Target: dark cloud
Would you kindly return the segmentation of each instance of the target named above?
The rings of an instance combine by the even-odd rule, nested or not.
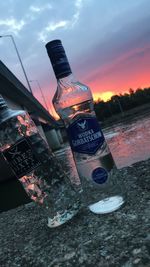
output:
[[[149,29],[150,18],[144,18],[139,21],[121,29],[117,32],[112,35],[107,37],[107,39],[92,47],[88,52],[88,57],[82,56],[80,62],[74,64],[77,71],[79,67],[81,77],[82,76],[88,74],[91,80],[90,73],[95,69],[95,70],[99,69],[99,72],[103,74],[112,70],[110,66],[114,66],[117,62],[129,60],[133,57],[137,57],[141,56],[150,44],[150,27]],[[96,72],[95,76],[98,74]]]

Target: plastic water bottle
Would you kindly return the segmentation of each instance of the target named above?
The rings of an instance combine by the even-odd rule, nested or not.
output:
[[[48,226],[52,228],[61,225],[69,220],[77,213],[80,208],[80,195],[73,185],[56,158],[50,150],[45,140],[41,136],[36,126],[27,112],[22,110],[12,110],[8,108],[4,99],[0,95],[0,151],[15,175],[20,181],[29,197],[43,208],[43,214],[48,217]]]
[[[56,111],[63,121],[67,131],[68,137],[79,176],[80,177],[84,195],[84,201],[91,211],[98,214],[108,213],[116,210],[121,207],[125,200],[122,190],[115,178],[114,174],[116,167],[112,156],[101,129],[94,110],[93,100],[90,88],[87,86],[74,79],[65,51],[60,40],[54,40],[47,43],[46,47],[57,81],[57,89],[53,99],[53,104]]]

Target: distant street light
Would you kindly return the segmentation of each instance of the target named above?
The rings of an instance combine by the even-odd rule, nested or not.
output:
[[[118,95],[114,95],[114,97],[113,95],[111,99],[115,102],[117,102],[118,105],[122,116],[124,116],[124,112],[123,108],[119,99],[119,96]]]
[[[7,37],[11,38],[12,41],[17,54],[19,60],[24,74],[26,81],[28,85],[29,89],[32,95],[32,90],[28,79],[27,76],[27,75],[24,68],[22,61],[17,48],[16,44],[12,35],[0,35],[0,38]]]
[[[38,86],[38,87],[40,90],[43,100],[45,104],[45,106],[48,112],[48,107],[43,93],[42,90],[42,89],[38,81],[39,80],[31,80],[28,82],[36,82]]]
[[[124,116],[124,112],[120,101],[119,102],[119,98],[116,98],[117,101],[121,112],[121,115]]]

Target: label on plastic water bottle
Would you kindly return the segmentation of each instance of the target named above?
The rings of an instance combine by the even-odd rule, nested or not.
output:
[[[108,177],[108,172],[103,168],[99,167],[95,169],[94,170],[92,173],[92,178],[95,183],[102,184],[106,182]]]
[[[70,125],[67,129],[67,131],[71,147],[74,152],[82,153],[87,154],[91,154],[91,155],[95,154],[98,149],[102,146],[105,140],[102,132],[100,129],[99,123],[95,117],[88,117],[84,116],[86,117],[80,117]]]

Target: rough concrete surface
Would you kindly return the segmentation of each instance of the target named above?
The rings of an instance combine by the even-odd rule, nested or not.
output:
[[[72,266],[77,267],[82,266],[89,267],[93,266],[98,267],[150,267],[150,193],[150,158],[149,160],[137,163],[129,167],[126,167],[116,172],[116,177],[119,177],[127,193],[127,197],[126,204],[120,209],[112,214],[102,215],[97,215],[93,214],[85,208],[80,211],[70,222],[60,227],[53,229],[47,228],[47,221],[41,209],[33,203],[28,204],[20,207],[0,214],[0,267],[15,267],[19,266],[30,267],[63,267]]]

